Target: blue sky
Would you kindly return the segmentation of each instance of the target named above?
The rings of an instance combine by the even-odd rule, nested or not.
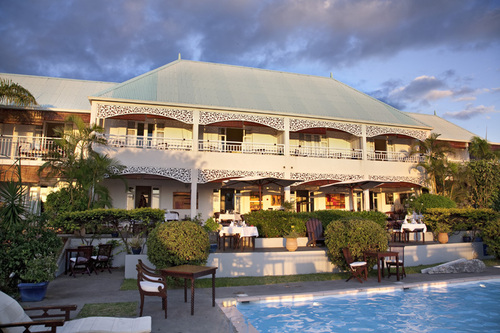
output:
[[[323,76],[330,76],[405,111],[438,115],[492,142],[500,143],[500,1],[476,0],[320,0],[182,0],[176,1],[150,0],[103,1],[99,0],[25,0],[21,1],[1,1],[0,9],[0,72],[120,82],[176,60],[180,52],[184,59],[214,62]]]

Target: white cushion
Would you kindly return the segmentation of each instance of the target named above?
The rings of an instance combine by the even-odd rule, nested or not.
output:
[[[148,275],[144,273],[143,272],[144,277],[145,277],[152,280],[163,280],[161,279],[163,278],[159,277]]]
[[[140,285],[142,290],[149,292],[158,292],[158,288],[160,287],[164,288],[164,285],[160,283],[153,282],[147,281],[140,281]]]
[[[108,257],[103,255],[98,255],[100,256],[92,256],[90,257],[94,260],[100,259],[99,260],[103,261],[108,259]]]
[[[357,267],[362,266],[367,264],[366,262],[362,261],[360,262],[354,262],[349,265],[352,267]]]
[[[80,257],[76,258],[70,258],[70,261],[73,263],[78,262],[76,263],[82,264],[80,263],[85,263],[89,260],[88,259],[83,257]]]
[[[19,303],[14,299],[8,295],[0,291],[0,324],[7,324],[19,322],[31,322],[32,320],[25,312]],[[25,328],[21,327],[14,327],[12,328],[2,328],[3,332],[12,333],[23,332]],[[45,328],[44,326],[40,326],[41,330]]]
[[[396,260],[394,259],[389,259],[391,260],[386,260],[386,263],[390,264],[394,264],[394,265],[396,264]],[[399,264],[403,264],[403,260],[401,259],[397,260],[399,261]]]
[[[151,316],[144,316],[146,317],[132,318],[97,317],[91,317],[74,320],[66,322],[62,328],[58,328],[56,332],[71,333],[104,333],[108,332],[113,333],[147,333],[151,332]]]

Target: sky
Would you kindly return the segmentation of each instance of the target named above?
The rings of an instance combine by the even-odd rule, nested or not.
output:
[[[437,115],[495,143],[500,143],[500,1],[494,0],[211,0],[19,0],[1,0],[0,6],[0,72],[102,81],[121,82],[176,60],[180,54],[183,59],[252,67],[334,78],[404,111]]]

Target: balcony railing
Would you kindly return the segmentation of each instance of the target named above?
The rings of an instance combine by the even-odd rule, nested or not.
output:
[[[0,158],[5,159],[15,159],[19,158],[24,159],[38,159],[47,160],[55,157],[56,155],[57,148],[54,143],[55,138],[45,137],[38,137],[18,136],[4,135],[0,137]]]
[[[319,147],[311,146],[295,145],[291,145],[290,148],[290,155],[295,156],[316,157],[323,158],[346,159],[362,159],[362,149],[345,149],[341,148]]]
[[[166,138],[153,137],[143,136],[121,135],[107,135],[106,139],[108,146],[117,147],[140,148],[152,149],[167,150],[179,150],[188,151],[192,150],[192,140],[188,139]]]
[[[240,142],[228,141],[206,140],[199,140],[199,145],[198,147],[199,151],[219,152],[230,153],[258,154],[271,155],[284,155],[284,144],[258,143]]]
[[[391,161],[396,162],[417,163],[423,161],[423,157],[419,155],[411,155],[411,156],[404,152],[376,151],[367,151],[367,159],[375,161]]]

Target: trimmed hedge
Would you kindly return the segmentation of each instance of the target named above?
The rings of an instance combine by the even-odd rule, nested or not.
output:
[[[487,252],[492,255],[499,259],[500,259],[500,218],[486,222],[483,228],[482,233],[483,242],[487,245]]]
[[[456,208],[456,203],[449,198],[441,195],[430,194],[428,193],[424,193],[417,197],[412,196],[409,201],[409,208],[417,212],[426,213],[427,210],[433,208]]]
[[[150,233],[146,243],[148,248],[148,259],[159,269],[185,264],[200,265],[205,265],[208,258],[210,245],[208,234],[202,226],[190,221],[174,221],[157,225]]]
[[[257,227],[259,232],[260,237],[284,237],[290,233],[292,224],[294,226],[294,230],[302,236],[306,236],[306,229],[305,222],[311,218],[318,218],[322,223],[324,230],[333,220],[358,219],[367,219],[373,221],[385,229],[386,223],[386,215],[380,212],[365,211],[357,212],[334,210],[323,210],[311,212],[305,212],[269,211],[261,211],[252,212],[244,216],[247,225],[253,225]]]
[[[447,225],[451,231],[463,231],[468,230],[474,233],[483,229],[484,225],[490,221],[495,220],[500,214],[490,209],[457,208],[450,209],[444,208],[434,208],[428,209],[424,216],[425,223],[431,231],[436,232],[438,224]]]
[[[342,248],[349,247],[353,260],[362,260],[364,251],[383,251],[387,250],[389,238],[389,234],[377,223],[373,221],[364,219],[350,219],[333,221],[327,226],[325,232],[325,243],[327,247],[327,253],[329,260],[340,268],[347,270],[348,266],[343,255]],[[376,263],[376,258],[369,258],[369,268],[373,267]]]

